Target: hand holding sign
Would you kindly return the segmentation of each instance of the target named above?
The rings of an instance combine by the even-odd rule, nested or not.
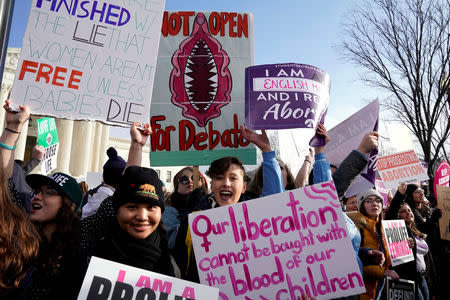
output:
[[[32,158],[35,158],[39,160],[42,160],[44,156],[45,152],[45,150],[43,146],[39,145],[35,145],[33,148],[32,154]]]
[[[319,124],[317,129],[316,131],[316,135],[323,137],[324,141],[324,144],[316,147],[314,149],[316,154],[318,153],[322,153],[326,145],[330,140],[326,129],[324,125],[323,124]]]
[[[240,129],[244,137],[250,142],[254,144],[264,152],[270,152],[271,150],[270,142],[264,129],[261,134],[259,134],[249,129],[244,126],[241,126]]]
[[[4,106],[3,106],[6,112],[6,118],[5,116],[6,124],[6,128],[16,131],[20,132],[23,125],[30,117],[30,111],[28,106],[19,106],[20,111],[16,112],[12,111],[11,102],[8,98],[5,102]]]
[[[148,137],[152,132],[151,128],[149,123],[144,124],[143,128],[139,128],[140,124],[142,124],[138,122],[134,122],[130,128],[130,134],[132,143],[136,143],[142,146],[144,146],[146,143]]]
[[[359,145],[357,149],[360,152],[365,155],[371,152],[373,149],[378,147],[378,139],[379,135],[377,131],[373,131],[366,134],[365,134]]]

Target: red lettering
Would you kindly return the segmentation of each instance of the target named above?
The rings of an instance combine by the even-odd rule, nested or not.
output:
[[[48,64],[24,60],[22,64],[21,70],[19,76],[19,80],[23,80],[26,72],[36,73],[35,82],[40,82],[43,78],[46,84],[50,83],[57,86],[64,86],[66,78],[64,73],[67,73],[67,68],[57,66],[53,67]],[[81,78],[75,78],[75,76],[82,76],[82,71],[72,70],[71,75],[69,79],[67,87],[69,88],[78,89],[78,86],[74,85],[73,82],[81,83]]]
[[[238,134],[240,133],[240,129],[239,128],[237,114],[234,114],[233,119],[233,129],[232,127],[231,132],[234,136],[234,148],[237,148],[238,146],[239,141]]]
[[[60,67],[56,67],[55,70],[54,77],[53,75],[52,85],[60,86],[64,86],[64,83],[58,82],[56,81],[59,80],[64,80],[65,78],[66,77],[59,76],[58,77],[59,73],[66,73],[68,69]]]
[[[220,132],[213,129],[213,125],[212,127],[213,122],[209,122],[208,126],[209,136],[209,150],[211,150],[215,148],[219,142],[220,140]]]
[[[75,83],[80,83],[81,82],[81,78],[75,78],[75,76],[77,76],[81,77],[83,73],[84,72],[73,70],[72,71],[69,80],[68,84],[68,88],[78,89],[80,87],[77,85],[72,84]]]
[[[239,14],[238,16],[238,20],[237,24],[238,28],[238,37],[242,37],[242,33],[244,33],[244,37],[248,37],[248,15],[246,14],[242,14],[244,15]]]
[[[188,36],[189,34],[189,18],[195,14],[193,11],[189,11],[185,12],[179,12],[179,15],[182,17],[183,21],[183,34],[184,36]]]
[[[39,82],[41,78],[44,78],[45,82],[48,83],[50,82],[50,75],[53,71],[53,67],[47,64],[43,63],[39,65],[39,67],[38,72],[36,76],[36,82]],[[44,70],[44,68],[47,68],[47,70]]]
[[[36,68],[38,67],[38,63],[36,62],[25,60],[24,60],[22,64],[22,67],[19,76],[19,80],[23,80],[25,73],[28,72],[36,73]],[[29,67],[33,67],[35,69],[33,69]]]
[[[168,34],[168,12],[166,11],[164,11],[163,17],[161,31],[161,33],[165,38]]]
[[[152,133],[151,140],[152,150],[153,152],[157,150],[157,148],[160,148],[159,144],[158,146],[158,141],[156,137],[156,133],[161,127],[161,125],[156,122],[163,121],[167,118],[164,116],[155,116],[151,118],[151,125]]]
[[[217,35],[220,29],[220,15],[216,12],[212,12],[209,17],[209,28],[212,35]]]
[[[229,129],[228,129],[224,131],[221,138],[221,145],[225,147],[229,147],[232,148],[233,146],[233,145],[231,141],[231,133]]]
[[[206,144],[200,145],[200,144],[208,139],[208,137],[207,133],[204,132],[200,132],[199,134],[195,136],[194,143],[194,148],[197,150],[203,150],[207,148],[207,146]]]
[[[220,36],[225,36],[225,26],[229,19],[229,17],[228,13],[222,12],[220,14],[221,23],[220,26]]]
[[[181,151],[185,151],[189,149],[192,145],[194,140],[195,134],[195,128],[193,124],[190,121],[186,120],[181,120],[179,123],[179,150]],[[189,135],[187,141],[186,139],[186,135],[185,133],[186,127],[189,131]]]
[[[181,28],[181,19],[178,13],[172,13],[169,18],[169,22],[168,23],[169,27],[168,30],[169,34],[174,36],[178,34]]]
[[[237,13],[230,13],[229,16],[229,36],[232,37],[237,37],[237,35],[235,31],[234,32],[237,22],[236,24],[236,19]]]

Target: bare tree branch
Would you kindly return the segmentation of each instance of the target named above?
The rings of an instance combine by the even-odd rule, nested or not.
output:
[[[340,47],[345,58],[366,70],[361,79],[368,84],[386,91],[390,94],[382,103],[415,135],[422,149],[425,161],[429,163],[429,176],[433,177],[435,168],[444,159],[448,160],[450,129],[449,115],[450,103],[450,0],[372,0],[356,7],[349,14],[343,29],[345,38]]]

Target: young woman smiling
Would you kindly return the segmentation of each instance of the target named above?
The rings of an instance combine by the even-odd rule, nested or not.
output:
[[[162,218],[166,227],[167,231],[166,235],[169,243],[169,249],[174,249],[177,232],[182,220],[187,214],[191,212],[193,208],[191,199],[205,196],[208,192],[208,185],[203,175],[199,173],[198,187],[194,191],[193,167],[188,166],[183,168],[178,172],[175,175],[173,179],[174,187],[174,192],[169,195],[165,200],[166,209],[162,215]]]
[[[395,271],[387,269],[390,263],[386,246],[383,241],[383,237],[381,223],[381,215],[383,203],[383,198],[375,189],[370,189],[357,196],[359,207],[359,212],[349,212],[347,214],[352,220],[360,231],[361,237],[361,247],[368,248],[381,251],[387,259],[384,266],[376,265],[363,266],[363,277],[366,290],[365,294],[361,294],[360,299],[379,299],[384,286],[384,278],[388,276],[394,279],[398,279],[399,277]]]

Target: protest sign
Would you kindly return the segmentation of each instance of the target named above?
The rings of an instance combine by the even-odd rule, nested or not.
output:
[[[325,147],[324,152],[330,163],[339,166],[348,154],[359,146],[360,142],[367,133],[378,130],[379,106],[379,102],[377,98],[375,100],[327,132],[331,140]],[[355,179],[344,195],[347,197],[357,195],[364,191],[373,187],[375,183],[376,171],[375,171],[378,149],[374,148],[368,156],[368,164]]]
[[[435,195],[437,194],[436,187],[437,185],[444,186],[449,186],[450,178],[450,166],[448,162],[445,161],[440,164],[439,165],[436,171],[433,182],[434,194]]]
[[[325,113],[328,106],[330,88],[331,84],[329,75],[320,69],[311,65],[290,63],[283,64],[261,65],[246,68],[245,73],[245,114],[246,126],[251,129],[278,129],[301,128],[316,128],[317,123],[321,120]]]
[[[219,289],[198,284],[137,268],[96,257],[92,257],[77,299],[84,300],[111,299],[122,299],[132,300],[137,299],[163,299],[167,300],[172,299],[201,299],[205,300],[214,299],[218,299]]]
[[[256,164],[256,149],[246,141],[238,128],[244,123],[244,69],[253,64],[253,15],[249,13],[223,12],[196,12],[188,11],[180,12],[166,11],[163,18],[162,33],[156,71],[155,84],[158,88],[154,91],[151,107],[151,124],[152,128],[150,162],[151,166],[169,166],[208,165],[215,159],[229,155],[237,156],[246,164]]]
[[[54,118],[43,118],[37,120],[37,125],[38,145],[44,147],[45,151],[44,156],[41,162],[41,173],[45,175],[49,174],[53,170],[57,167],[57,159],[59,147],[59,143],[57,131],[56,123]]]
[[[98,120],[111,125],[128,125],[135,121],[148,122],[162,18],[165,0],[147,1],[123,1],[119,3],[110,3],[106,1],[83,1],[33,0],[11,96],[14,101],[13,106],[28,105],[33,113],[63,118],[81,120]]]
[[[402,183],[411,183],[429,179],[422,164],[413,150],[410,151],[392,154],[378,157],[377,165],[377,169],[381,178],[385,185],[389,189],[398,187]]]
[[[442,216],[439,220],[439,223],[441,238],[446,240],[450,240],[450,187],[442,186],[438,185],[436,188],[437,194],[436,192],[437,205],[442,211]]]
[[[383,220],[382,225],[392,265],[395,266],[414,260],[414,257],[411,249],[408,244],[408,234],[405,222],[401,219],[402,220]]]
[[[415,285],[414,281],[406,280],[404,279],[394,280],[389,277],[386,277],[386,282],[387,300],[414,300],[415,298]]]
[[[212,286],[219,287],[221,299],[294,299],[302,294],[325,299],[364,293],[364,284],[356,260],[355,253],[349,238],[346,225],[333,182],[331,181],[262,198],[190,214],[189,219],[189,227],[199,274],[200,282]]]
[[[390,204],[388,199],[389,195],[390,189],[386,189],[386,188],[383,182],[379,176],[375,181],[375,189],[380,193],[383,198],[383,207],[389,207]]]

